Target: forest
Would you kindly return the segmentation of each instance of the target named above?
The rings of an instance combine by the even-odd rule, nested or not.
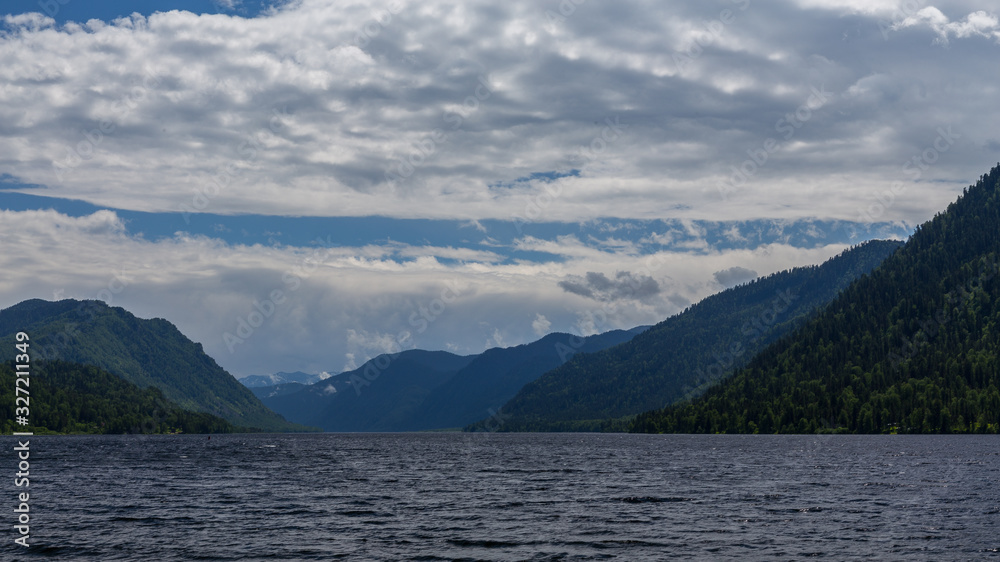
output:
[[[917,228],[906,245],[870,274],[859,279],[810,322],[764,350],[734,376],[699,397],[638,416],[629,427],[636,432],[725,433],[997,433],[1000,422],[1000,280],[998,258],[1000,251],[1000,164],[941,213]]]

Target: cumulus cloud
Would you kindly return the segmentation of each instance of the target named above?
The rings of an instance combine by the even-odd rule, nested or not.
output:
[[[333,216],[448,217],[473,222],[487,218],[572,221],[603,216],[646,218],[675,217],[726,219],[822,216],[829,218],[921,221],[932,215],[995,160],[993,115],[996,46],[997,19],[986,0],[962,2],[962,9],[928,7],[909,14],[895,1],[820,0],[776,3],[666,3],[649,0],[581,5],[563,22],[552,22],[537,2],[401,2],[372,7],[368,1],[300,0],[253,18],[181,11],[60,25],[40,14],[7,15],[0,30],[0,123],[0,170],[51,194],[123,209]],[[939,127],[952,127],[956,143],[916,177],[902,166],[934,143]],[[894,204],[872,218],[866,209],[897,180],[905,185]],[[734,20],[711,32],[723,8],[731,10]],[[779,142],[764,161],[760,151],[769,137]],[[817,90],[830,93],[822,103],[811,103]]]
[[[1000,22],[996,15],[983,11],[977,11],[967,15],[962,21],[950,21],[948,17],[937,8],[933,6],[929,6],[918,11],[895,26],[897,29],[909,27],[922,26],[930,27],[938,36],[937,43],[948,44],[951,37],[962,39],[976,36],[1000,40]]]
[[[718,283],[725,287],[732,287],[755,279],[759,276],[756,271],[743,267],[735,266],[720,271],[714,272],[713,277]]]

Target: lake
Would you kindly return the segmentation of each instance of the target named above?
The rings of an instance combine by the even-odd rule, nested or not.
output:
[[[796,560],[807,558],[838,560],[1000,560],[1000,439],[994,436],[726,436],[582,434],[426,434],[219,435],[207,436],[52,436],[31,438],[31,549],[13,545],[16,461],[12,437],[3,437],[4,505],[8,505],[0,559],[181,561],[294,560]]]

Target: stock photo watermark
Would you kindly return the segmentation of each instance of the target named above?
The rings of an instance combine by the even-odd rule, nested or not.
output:
[[[326,240],[317,237],[313,242],[322,247],[314,249],[300,260],[297,265],[283,272],[281,276],[282,288],[274,288],[262,299],[253,299],[249,312],[236,318],[236,325],[233,331],[227,331],[223,333],[222,338],[230,354],[235,354],[237,345],[242,345],[253,336],[257,329],[261,328],[268,320],[272,318],[279,307],[288,301],[288,294],[296,292],[301,288],[303,280],[307,279],[319,269],[331,255],[334,247],[329,235]]]
[[[747,149],[746,153],[749,157],[738,166],[734,165],[729,166],[731,173],[727,179],[717,184],[717,190],[723,201],[728,200],[729,196],[747,184],[770,160],[772,156],[786,146],[803,126],[813,118],[814,113],[826,105],[834,94],[821,88],[811,87],[810,97],[794,111],[788,113],[776,121],[774,127],[775,132],[780,133],[782,140],[771,137],[764,140],[756,146]]]
[[[673,60],[677,67],[678,71],[682,71],[702,55],[709,42],[695,38],[687,48],[680,52],[675,52],[672,56]],[[737,20],[736,13],[727,8],[722,10],[717,19],[704,23],[704,31],[715,39],[720,39],[725,28]],[[750,5],[750,0],[730,0],[741,11],[747,10]]]
[[[620,123],[619,116],[605,118],[603,129],[588,143],[577,147],[571,161],[584,164],[594,162],[608,150],[610,146],[619,141],[624,135],[629,125]],[[559,180],[545,182],[541,192],[533,195],[526,196],[523,214],[511,214],[511,220],[519,234],[523,234],[523,229],[526,224],[537,221],[543,217],[550,206],[563,195],[564,186]]]
[[[213,199],[217,197],[235,181],[240,178],[240,168],[234,161],[220,167],[212,177],[199,188],[195,188],[190,205],[184,204],[179,205],[178,210],[182,215],[185,223],[190,224],[190,218],[192,214],[202,212],[207,209]],[[285,122],[290,116],[286,105],[280,109],[272,109],[267,127],[262,128],[250,134],[245,135],[244,139],[235,149],[242,163],[247,164],[253,163],[261,152],[266,151],[267,143],[277,138],[277,133],[285,126]]]
[[[405,156],[395,158],[384,173],[384,179],[391,188],[396,189],[410,179],[418,169],[424,166],[439,153],[442,146],[448,142],[450,136],[460,131],[467,120],[482,107],[482,103],[493,97],[494,89],[485,70],[477,76],[477,84],[471,93],[462,100],[460,110],[444,112],[440,118],[448,124],[448,128],[435,128],[416,141],[412,141]]]
[[[371,15],[371,19],[367,20],[356,32],[353,41],[354,45],[360,48],[364,48],[370,44],[372,40],[378,37],[386,27],[392,23],[395,16],[399,15],[406,7],[404,2],[398,0],[389,3],[386,8],[377,10],[372,10]]]
[[[388,368],[401,352],[412,345],[414,334],[408,330],[403,330],[394,336],[382,354],[368,361],[361,377],[356,373],[352,374],[348,382],[353,386],[356,395],[360,396],[363,388],[371,385]],[[431,324],[440,318],[454,301],[463,293],[457,279],[452,279],[445,282],[445,286],[440,292],[438,296],[428,302],[417,305],[416,310],[411,313],[408,319],[409,325],[416,330],[417,335],[423,334]]]
[[[715,361],[704,368],[695,368],[697,387],[686,386],[683,390],[684,394],[680,400],[689,400],[699,395],[705,390],[721,380],[732,369],[737,366],[739,361],[748,351],[743,342],[754,344],[769,333],[782,315],[786,312],[799,297],[791,288],[783,291],[775,291],[776,296],[771,302],[771,306],[744,323],[740,330],[741,338],[734,342],[727,348],[713,352],[713,357]]]
[[[18,545],[28,548],[30,535],[30,494],[27,490],[30,486],[30,439],[21,441],[21,437],[32,437],[33,432],[26,431],[22,432],[13,432],[18,444],[13,449],[16,455],[17,471],[14,475],[14,486],[25,490],[17,492],[17,507],[13,510],[16,520],[14,527],[18,534],[14,541]],[[15,386],[14,390],[15,402],[14,406],[15,422],[22,427],[30,426],[30,387],[32,364],[29,334],[19,331],[15,336]]]
[[[943,154],[949,152],[961,135],[954,133],[951,126],[938,127],[936,131],[937,135],[935,139],[921,151],[905,161],[900,170],[900,174],[913,182],[919,181],[927,170],[937,163]],[[875,202],[858,210],[858,223],[868,223],[876,221],[892,208],[898,198],[906,189],[906,184],[901,180],[895,180],[890,185],[888,189],[874,194]],[[852,230],[850,234],[852,239],[857,236],[856,230]]]
[[[150,91],[161,84],[161,79],[157,73],[148,70],[140,85],[133,86],[129,91],[112,105],[113,115],[97,122],[93,128],[81,130],[82,140],[71,146],[66,148],[66,157],[61,161],[53,160],[51,166],[57,180],[61,182],[82,163],[93,159],[96,155],[98,147],[117,130],[119,122],[127,117],[148,96]]]

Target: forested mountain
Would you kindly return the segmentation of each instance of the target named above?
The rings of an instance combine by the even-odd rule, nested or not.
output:
[[[504,422],[498,428],[503,431],[535,431],[598,430],[610,419],[633,415],[700,394],[713,385],[731,375],[734,369],[746,364],[759,350],[800,325],[819,308],[824,306],[853,281],[871,271],[903,244],[895,241],[869,241],[848,250],[818,266],[801,267],[776,273],[713,295],[655,326],[628,342],[597,353],[578,356],[527,385],[509,402],[503,406]],[[471,426],[471,430],[482,429],[480,424]]]
[[[431,392],[472,361],[473,356],[464,357],[442,351],[406,350],[394,355],[380,355],[356,370],[341,374],[307,387],[295,393],[262,398],[266,405],[291,420],[320,427],[326,431],[354,432],[359,431],[398,431]]]
[[[499,421],[503,419],[501,407],[524,386],[550,370],[557,367],[578,353],[592,353],[628,341],[647,328],[642,327],[629,331],[617,330],[584,338],[562,333],[553,333],[531,343],[509,348],[496,348],[485,351],[448,381],[436,389],[421,406],[411,421],[410,429],[460,428],[484,417]]]
[[[70,299],[55,302],[33,299],[0,311],[0,360],[14,360],[14,334],[22,330],[30,335],[32,360],[61,360],[98,367],[120,377],[142,389],[153,387],[160,389],[167,399],[185,409],[212,414],[239,426],[276,431],[301,431],[307,429],[288,422],[269,410],[245,387],[203,352],[202,346],[185,337],[174,325],[163,319],[140,319],[120,307],[111,307],[100,301],[78,301]]]
[[[509,348],[493,348],[477,356],[460,357],[449,353],[412,350],[377,357],[356,370],[335,376],[294,393],[286,393],[286,385],[256,389],[264,403],[290,420],[321,427],[328,431],[410,431],[461,427],[478,419],[491,416],[524,385],[578,353],[596,351],[632,339],[644,327],[629,331],[618,330],[585,338],[556,333],[531,343]]]
[[[29,392],[29,427],[16,425],[15,407],[15,371],[12,363],[0,363],[0,431],[5,434],[22,431],[31,431],[35,433],[90,433],[111,434],[134,433],[228,433],[242,430],[222,419],[205,413],[187,411],[166,400],[158,388],[141,389],[121,378],[94,367],[59,361],[32,364],[27,386],[21,386]]]
[[[1000,251],[1000,164],[940,214],[918,228],[906,245],[869,276],[859,279],[818,316],[798,331],[759,354],[745,369],[698,400],[638,416],[631,429],[648,432],[726,432],[755,433],[837,431],[863,433],[902,433],[997,432],[1000,424],[1000,282],[998,258]]]

